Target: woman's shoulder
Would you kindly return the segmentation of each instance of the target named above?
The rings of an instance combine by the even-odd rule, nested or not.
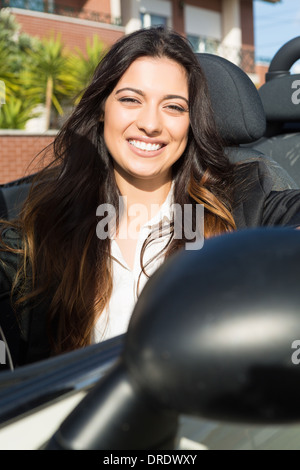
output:
[[[0,296],[6,291],[10,290],[10,286],[14,278],[19,265],[21,259],[22,247],[22,239],[21,232],[17,229],[13,227],[3,227],[2,225],[0,232]]]
[[[11,226],[2,226],[0,229],[0,247],[3,249],[6,245],[11,248],[16,249],[20,249],[22,246],[22,235],[20,230],[15,227]]]
[[[255,185],[255,186],[259,185],[263,194],[268,194],[272,191],[282,191],[292,189],[298,189],[297,185],[293,179],[277,162],[266,156],[263,158],[250,158],[235,165],[234,177],[237,184],[240,182],[244,184],[246,182],[251,186]]]
[[[273,165],[262,159],[259,161],[249,161],[236,166],[235,171],[235,180],[234,215],[238,228],[242,228],[269,225],[290,225],[293,219],[298,221],[300,212],[300,191],[292,188],[288,181],[284,179],[284,173],[275,172]]]

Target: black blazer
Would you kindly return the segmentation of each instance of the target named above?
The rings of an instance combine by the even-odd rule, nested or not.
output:
[[[283,225],[295,226],[300,225],[300,190],[273,191],[274,183],[266,166],[261,162],[256,161],[249,163],[244,163],[236,171],[236,188],[234,199],[233,215],[238,229],[254,228],[260,226],[270,226]],[[15,366],[33,362],[49,357],[51,352],[47,335],[47,307],[49,302],[46,298],[37,306],[26,305],[17,319],[11,307],[10,295],[12,286],[18,266],[21,261],[19,255],[0,250],[0,324],[5,334]],[[4,242],[15,248],[21,248],[20,234],[12,229],[5,229],[3,236]]]

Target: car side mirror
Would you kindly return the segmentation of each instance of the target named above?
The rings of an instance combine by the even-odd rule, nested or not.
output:
[[[300,421],[300,411],[298,405],[300,370],[297,358],[297,348],[300,343],[300,231],[287,228],[262,228],[231,233],[207,240],[201,250],[184,250],[170,258],[151,278],[142,293],[134,311],[125,340],[124,351],[119,363],[83,400],[65,421],[46,448],[91,449],[146,449],[169,448],[173,445],[177,427],[177,418],[180,413],[221,421],[263,424],[294,422]]]

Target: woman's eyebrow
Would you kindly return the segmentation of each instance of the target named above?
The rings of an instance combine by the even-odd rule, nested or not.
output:
[[[187,104],[188,105],[189,105],[189,101],[184,97],[180,95],[168,94],[170,95],[167,95],[163,98],[166,99],[180,99],[184,100]]]
[[[136,93],[144,97],[145,95],[145,94],[142,90],[133,88],[131,87],[126,87],[121,89],[120,89],[115,93],[117,94],[124,91],[131,91]],[[184,97],[180,95],[172,94],[171,94],[164,96],[163,100],[170,99],[180,99],[184,100],[189,106],[189,104],[188,100]]]
[[[145,94],[142,90],[129,87],[125,87],[125,88],[120,89],[115,93],[117,94],[124,91],[131,91],[136,93],[144,97],[145,95]]]

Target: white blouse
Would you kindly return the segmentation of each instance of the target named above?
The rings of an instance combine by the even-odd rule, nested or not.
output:
[[[111,297],[108,305],[101,314],[94,329],[94,333],[93,342],[99,342],[124,333],[127,331],[128,325],[135,305],[140,294],[148,279],[141,269],[140,256],[143,245],[149,234],[154,232],[156,235],[155,239],[148,244],[144,252],[143,263],[146,272],[150,277],[164,261],[164,253],[159,254],[162,249],[166,247],[170,237],[170,223],[172,219],[171,207],[173,200],[173,184],[165,201],[157,214],[142,227],[140,231],[136,247],[133,269],[131,270],[124,259],[116,239],[111,240],[113,288]],[[157,229],[161,223],[164,232],[159,237]],[[155,257],[149,264],[146,263]]]

